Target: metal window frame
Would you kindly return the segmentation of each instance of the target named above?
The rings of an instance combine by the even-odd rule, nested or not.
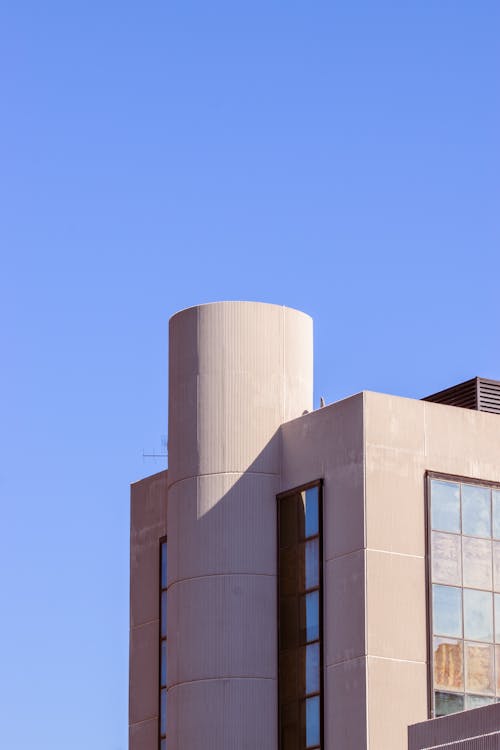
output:
[[[282,750],[281,731],[280,669],[279,671],[280,647],[279,639],[280,631],[280,518],[279,505],[281,500],[316,487],[318,488],[318,533],[317,537],[319,541],[319,584],[318,588],[319,594],[319,635],[320,659],[319,672],[320,688],[319,692],[320,702],[320,749],[325,750],[324,737],[324,695],[325,691],[324,666],[324,561],[323,540],[324,518],[323,495],[324,482],[323,477],[276,494],[276,517],[277,521],[276,534],[277,606],[277,624],[276,639],[277,646],[278,706],[277,729],[278,733],[277,742],[278,750]],[[317,750],[318,746],[307,749],[308,750]],[[306,696],[314,697],[317,693]],[[307,700],[305,695],[303,701]],[[316,534],[312,538],[316,538]]]

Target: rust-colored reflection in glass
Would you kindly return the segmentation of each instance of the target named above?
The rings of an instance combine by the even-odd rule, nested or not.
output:
[[[464,687],[463,662],[463,645],[462,641],[442,638],[434,638],[434,686],[436,689],[457,691],[463,691]]]
[[[433,582],[461,586],[462,581],[461,560],[461,539],[458,535],[439,532],[432,532],[432,570]]]
[[[467,692],[485,694],[494,694],[493,667],[493,646],[474,643],[465,643],[465,675],[466,682],[465,686]]]
[[[464,587],[486,589],[490,590],[492,587],[492,555],[491,544],[490,540],[472,538],[463,536],[462,540],[463,560],[463,583]]]

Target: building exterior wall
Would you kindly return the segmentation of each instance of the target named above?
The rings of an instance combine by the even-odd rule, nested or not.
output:
[[[159,588],[160,548],[159,541],[166,533],[167,495],[167,471],[163,471],[133,484],[131,488],[130,598],[130,669],[129,702],[129,750],[158,750],[159,673]]]
[[[500,704],[495,704],[412,725],[408,729],[408,750],[457,750],[497,750],[500,746]]]
[[[280,448],[278,431],[281,423],[312,408],[312,320],[302,313],[274,305],[229,302],[198,306],[177,314],[170,322],[168,541],[168,750],[276,750],[277,737],[277,705],[276,496],[280,487]]]

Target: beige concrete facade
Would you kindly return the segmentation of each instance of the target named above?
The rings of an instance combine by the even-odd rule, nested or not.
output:
[[[312,324],[307,315],[277,306],[252,303],[218,303],[185,310],[172,318],[170,335],[169,428],[169,469],[132,487],[130,715],[130,750],[158,750],[159,540],[168,531],[168,750],[278,750],[277,693],[277,578],[276,495],[319,479],[323,480],[324,711],[325,750],[407,750],[407,726],[428,719],[425,484],[427,471],[500,483],[500,418],[496,415],[366,391],[316,411],[312,409]]]

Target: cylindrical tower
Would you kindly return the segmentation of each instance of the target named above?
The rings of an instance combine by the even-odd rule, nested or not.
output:
[[[282,306],[248,302],[223,302],[192,307],[175,315],[170,322],[169,370],[168,575],[168,750],[277,750],[277,602],[276,495],[280,489],[280,460],[279,425],[312,409],[312,319],[303,313]]]

